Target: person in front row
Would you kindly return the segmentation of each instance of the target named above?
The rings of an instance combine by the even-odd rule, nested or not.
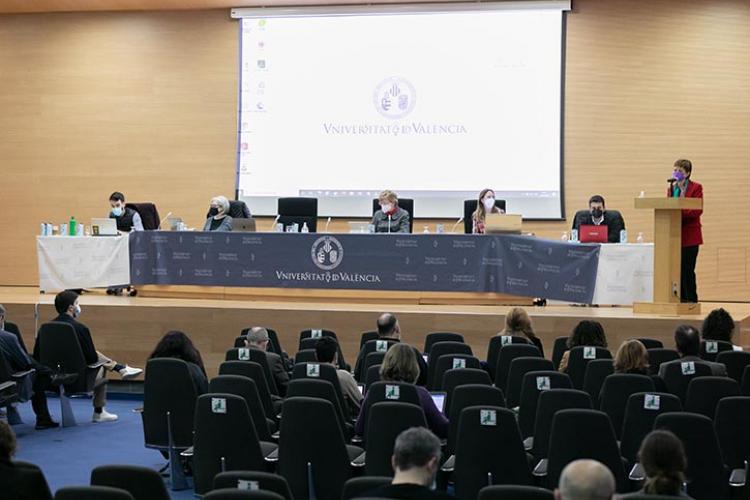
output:
[[[93,402],[94,410],[92,421],[96,423],[114,421],[118,419],[117,415],[108,413],[105,409],[106,399],[106,379],[105,370],[117,372],[124,379],[130,379],[142,373],[142,369],[121,364],[105,356],[96,350],[89,329],[82,323],[77,320],[82,312],[77,292],[67,290],[57,294],[54,303],[58,316],[53,321],[66,323],[72,326],[75,332],[82,352],[87,364],[93,364],[99,362],[105,363],[97,375],[97,381],[95,385]],[[40,360],[40,348],[37,336],[33,351],[33,356],[36,360]]]
[[[109,198],[111,209],[109,214],[109,218],[113,218],[116,222],[117,230],[122,233],[128,233],[131,231],[143,231],[144,229],[141,218],[138,212],[126,206],[125,197],[123,193],[115,191],[111,194]]]
[[[331,365],[335,367],[342,392],[350,413],[354,416],[358,415],[360,410],[363,397],[352,374],[345,370],[339,369],[337,360],[338,352],[338,343],[335,338],[325,336],[318,339],[315,345],[316,357],[318,362]]]
[[[223,196],[217,196],[212,198],[210,204],[209,216],[204,225],[203,231],[210,231],[225,232],[232,231],[232,218],[228,214],[230,207],[228,199]]]
[[[605,205],[605,199],[600,195],[594,195],[589,200],[589,211],[584,210],[577,212],[574,218],[572,229],[579,231],[579,239],[580,237],[580,225],[602,225],[607,226],[608,238],[608,243],[619,243],[621,230],[625,230],[625,224],[622,215],[616,211],[607,211]]]
[[[396,439],[391,462],[394,472],[394,477],[390,484],[367,492],[364,496],[371,498],[384,498],[400,500],[447,500],[455,498],[444,492],[432,490],[431,487],[434,483],[436,474],[440,464],[441,452],[441,442],[431,431],[421,427],[412,427],[400,433]]]
[[[278,354],[267,351],[269,340],[268,332],[265,328],[259,327],[253,327],[248,332],[246,339],[246,343],[247,347],[260,350],[264,352],[270,369],[279,392],[279,396],[285,396],[289,380],[289,376],[284,366],[283,360]]]
[[[637,494],[671,497],[689,498],[682,488],[686,480],[687,460],[683,445],[680,439],[671,432],[664,430],[655,430],[646,436],[642,442],[638,455],[641,464],[646,475],[646,479],[642,489]],[[621,499],[626,500],[630,495],[624,495]]]
[[[704,360],[699,357],[700,349],[700,334],[697,329],[689,325],[680,325],[675,330],[674,337],[676,348],[680,355],[680,359],[673,361],[662,363],[659,368],[659,377],[664,378],[668,365],[676,363],[689,362],[701,363],[710,367],[712,375],[717,376],[727,376],[726,366],[722,363],[712,362]]]
[[[477,207],[472,216],[472,234],[485,234],[485,222],[487,214],[501,214],[505,212],[495,205],[496,198],[493,190],[486,188],[479,193]]]
[[[398,206],[398,198],[395,192],[389,190],[385,190],[379,194],[378,201],[380,208],[373,216],[371,223],[375,228],[375,232],[380,233],[410,233],[409,213]]]
[[[190,375],[199,396],[208,392],[208,381],[203,362],[200,353],[191,340],[186,334],[180,331],[173,330],[164,335],[158,343],[151,354],[148,359],[169,358],[180,359],[187,363]]]

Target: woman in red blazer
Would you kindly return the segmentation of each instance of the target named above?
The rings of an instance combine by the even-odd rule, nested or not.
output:
[[[696,282],[695,267],[699,250],[699,246],[703,243],[700,217],[703,212],[702,208],[694,210],[682,210],[682,234],[681,285],[681,302],[698,303]],[[692,164],[690,160],[680,159],[674,163],[673,179],[668,190],[668,196],[675,197],[703,198],[703,192],[702,185],[691,180]]]

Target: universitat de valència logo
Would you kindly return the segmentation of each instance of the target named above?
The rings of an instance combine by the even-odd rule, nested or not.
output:
[[[343,259],[343,246],[335,237],[329,236],[322,236],[313,242],[311,249],[311,256],[314,263],[318,268],[328,271],[332,270],[339,266]]]
[[[414,109],[416,102],[416,91],[414,87],[410,82],[403,78],[394,76],[387,78],[379,83],[376,87],[373,96],[375,106],[378,112],[386,118],[397,119],[403,118],[407,115]]]

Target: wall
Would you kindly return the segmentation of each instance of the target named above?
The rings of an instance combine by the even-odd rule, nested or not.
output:
[[[61,221],[73,213],[84,221],[106,211],[106,197],[114,188],[124,190],[132,200],[156,200],[163,214],[171,210],[198,225],[211,195],[234,192],[237,73],[237,31],[226,10],[179,13],[97,13],[0,16],[0,154],[3,178],[0,188],[0,234],[10,235],[0,250],[0,284],[34,284],[36,280],[34,237],[41,219]],[[565,152],[566,211],[568,218],[594,193],[605,195],[609,207],[623,211],[632,239],[639,230],[651,239],[651,214],[633,210],[633,199],[642,189],[649,195],[662,195],[674,159],[686,156],[694,161],[694,179],[705,186],[704,236],[707,242],[699,256],[699,293],[704,300],[750,301],[748,281],[750,234],[747,230],[750,199],[743,195],[750,183],[750,141],[750,4],[743,0],[654,0],[646,3],[623,0],[577,0],[567,22]],[[526,228],[540,235],[557,238],[569,223],[527,223]]]

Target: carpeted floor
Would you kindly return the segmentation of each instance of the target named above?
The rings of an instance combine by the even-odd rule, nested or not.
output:
[[[92,408],[90,399],[73,400],[73,408],[79,426],[41,431],[34,430],[35,417],[28,402],[18,407],[25,424],[13,426],[18,442],[18,450],[16,458],[34,463],[42,468],[53,494],[59,487],[89,484],[91,470],[98,465],[109,464],[126,464],[147,466],[157,470],[166,463],[158,452],[144,447],[141,417],[132,410],[143,405],[141,400],[109,400],[106,410],[119,416],[118,422],[95,424],[91,422]],[[49,397],[49,407],[54,419],[60,422],[60,407],[58,398]],[[172,499],[185,499],[194,498],[192,489],[178,492],[170,491]]]

